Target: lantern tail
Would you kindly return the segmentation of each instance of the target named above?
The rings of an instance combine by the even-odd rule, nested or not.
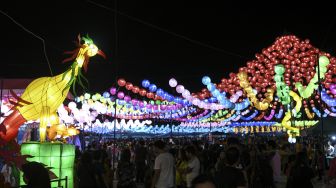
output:
[[[19,127],[26,122],[26,120],[21,114],[18,110],[14,110],[9,116],[7,116],[1,124],[0,127],[0,139],[3,141],[8,142],[16,137],[18,133]]]

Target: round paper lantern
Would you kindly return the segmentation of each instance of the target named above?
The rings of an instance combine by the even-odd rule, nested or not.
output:
[[[142,82],[142,86],[145,88],[149,87],[150,83],[148,80],[143,80]]]
[[[210,92],[213,92],[216,88],[214,84],[208,84],[207,87]]]
[[[147,97],[151,99],[154,97],[154,94],[150,92],[148,94],[147,92]]]
[[[109,98],[110,96],[111,95],[107,92],[104,92],[103,95],[104,98]]]
[[[141,96],[145,96],[146,94],[147,93],[145,89],[141,89],[140,88],[139,93]]]
[[[124,100],[127,102],[131,101],[131,97],[127,95],[124,97]]]
[[[332,94],[335,95],[336,95],[336,84],[331,84],[329,88]]]
[[[84,96],[85,99],[90,99],[91,97],[92,96],[88,93],[85,93]]]
[[[118,79],[117,84],[118,82],[118,85],[122,87],[126,85],[126,83],[125,79],[121,78],[122,79]]]
[[[202,83],[205,85],[206,85],[210,84],[211,80],[208,76],[204,76],[202,79]]]
[[[76,109],[76,105],[77,106],[75,102],[70,102],[68,105],[69,109],[74,110],[72,109]]]
[[[132,90],[133,86],[133,84],[128,82],[127,82],[125,87],[126,87],[127,90]]]
[[[158,90],[157,88],[156,94],[159,96],[163,96],[164,95],[164,91],[163,90],[159,88]]]
[[[124,98],[124,94],[121,90],[120,93],[119,91],[117,95],[119,99],[123,99]]]
[[[134,93],[138,93],[139,91],[140,90],[138,86],[134,86],[132,89],[133,94]]]
[[[183,85],[180,85],[176,86],[176,91],[179,93],[183,93],[184,91],[184,86]]]
[[[117,91],[118,90],[114,87],[111,87],[110,90],[110,94],[115,95]]]
[[[200,100],[196,98],[194,100],[193,98],[192,104],[197,105],[200,103]]]
[[[172,87],[176,87],[177,86],[177,82],[176,79],[172,78],[169,80],[169,85]]]
[[[151,92],[155,92],[157,90],[157,86],[155,84],[151,84],[149,85],[149,89]]]

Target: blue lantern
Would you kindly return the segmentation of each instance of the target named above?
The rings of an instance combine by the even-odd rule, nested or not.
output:
[[[164,91],[162,89],[158,88],[156,92],[157,95],[159,96],[163,96],[164,95]]]
[[[104,98],[109,98],[110,97],[110,93],[108,92],[104,92],[103,95]]]
[[[149,89],[151,92],[155,92],[157,90],[157,86],[155,84],[151,84],[149,85]]]
[[[215,89],[212,93],[212,94],[214,97],[218,97],[220,94],[219,90]],[[211,102],[213,102],[212,99],[211,97],[211,100],[210,98]]]
[[[211,92],[213,92],[216,88],[214,84],[211,83],[207,85],[207,89]]]
[[[149,87],[150,83],[148,80],[143,80],[142,82],[142,86],[145,88]]]
[[[204,76],[202,79],[202,83],[205,85],[206,85],[210,84],[211,80],[208,76]]]

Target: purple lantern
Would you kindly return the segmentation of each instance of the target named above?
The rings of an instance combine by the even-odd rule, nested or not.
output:
[[[139,101],[135,99],[132,99],[132,105],[135,106],[137,105]]]
[[[110,89],[110,93],[113,95],[115,95],[117,90],[116,89],[115,87],[111,87]]]
[[[165,105],[160,105],[160,110],[166,110],[167,106]]]
[[[124,97],[124,100],[127,102],[131,101],[131,97],[127,95]]]

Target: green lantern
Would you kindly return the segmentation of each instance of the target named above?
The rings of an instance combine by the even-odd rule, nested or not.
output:
[[[280,101],[283,105],[289,104],[290,102],[289,90],[289,86],[287,86],[284,82],[283,74],[285,71],[285,69],[283,65],[281,64],[279,64],[274,67],[275,73],[274,79],[276,84],[277,90],[277,96],[279,97]]]
[[[303,86],[301,82],[299,82],[295,83],[295,86],[300,94],[301,97],[305,99],[309,98],[313,94],[314,90],[318,89],[318,72],[316,72],[313,78],[310,80],[309,84],[305,87]],[[319,68],[317,65],[316,67],[316,71],[320,68],[320,79],[324,79],[327,71],[327,66],[328,66],[330,62],[327,56],[320,56],[319,59]]]
[[[59,178],[64,179],[67,175],[68,181],[67,188],[73,188],[73,179],[74,181],[73,174],[74,167],[75,151],[75,147],[74,145],[59,143],[51,143],[43,142],[45,143],[35,142],[26,142],[21,145],[21,151],[22,155],[30,155],[34,158],[28,158],[29,161],[34,161],[44,163],[47,167],[51,167],[51,171]],[[53,187],[57,187],[59,182],[54,182],[50,185]],[[24,185],[23,179],[21,173],[20,180],[20,185]],[[61,181],[61,186],[65,187],[65,181]]]

